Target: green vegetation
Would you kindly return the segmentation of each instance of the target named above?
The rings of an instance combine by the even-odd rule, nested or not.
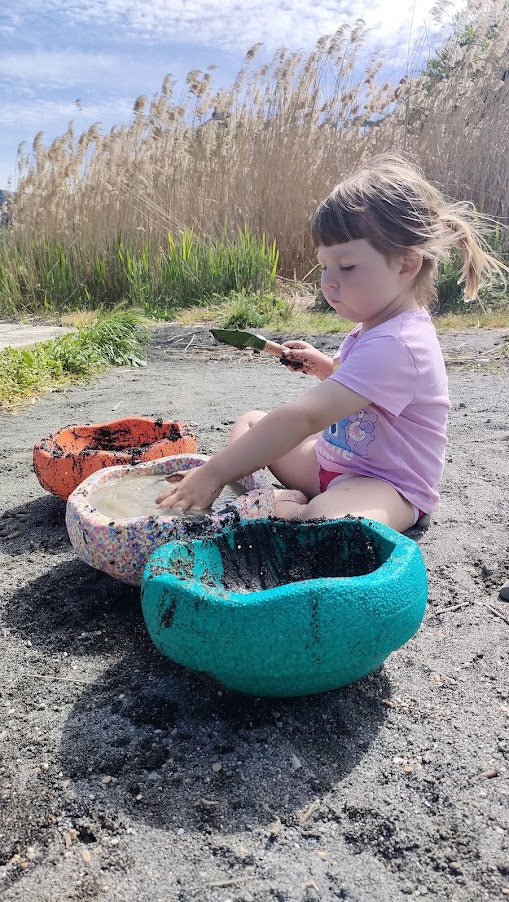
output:
[[[82,381],[112,365],[144,366],[145,362],[144,350],[150,339],[150,333],[141,314],[131,310],[116,310],[110,313],[81,311],[62,317],[62,321],[75,326],[73,331],[53,341],[42,342],[22,350],[10,349],[0,351],[0,408],[9,409],[56,386]],[[279,332],[298,338],[320,333],[345,333],[351,329],[351,323],[313,303],[309,290],[304,296],[304,303],[284,299],[274,292],[263,294],[234,293],[228,298],[216,297],[210,305],[187,307],[175,316],[176,322],[183,325],[218,325],[228,328],[262,329],[267,332]],[[496,328],[509,327],[509,311],[506,305],[489,314],[465,306],[465,312],[444,314],[434,319],[438,331],[459,330],[470,328]]]
[[[152,319],[171,320],[179,317],[181,311],[191,309],[196,318],[210,318],[210,311],[221,308],[221,324],[227,327],[253,326],[257,328],[270,324],[273,329],[282,328],[291,321],[292,305],[278,294],[276,284],[278,252],[274,242],[268,247],[264,236],[258,240],[245,229],[229,242],[225,234],[216,242],[199,240],[189,231],[184,231],[177,242],[169,235],[167,251],[152,253],[147,245],[138,248],[118,238],[109,253],[96,251],[92,257],[74,245],[66,246],[59,242],[33,243],[24,253],[13,243],[0,244],[0,315],[16,316],[36,313],[52,317],[74,310],[112,309],[121,302],[135,307]],[[435,313],[470,312],[473,305],[463,300],[463,287],[457,283],[461,270],[459,255],[454,255],[440,265]],[[503,279],[481,290],[478,309],[484,312],[507,305],[507,289]],[[508,265],[509,257],[503,248],[501,228],[495,230],[489,241],[491,252]],[[304,293],[314,286],[303,286]]]
[[[243,328],[283,333],[289,337],[304,338],[309,335],[324,333],[347,333],[352,327],[352,323],[339,317],[327,305],[316,301],[305,286],[296,286],[292,297],[285,299],[272,293],[265,297],[260,315],[260,295],[223,298],[217,298],[214,303],[206,306],[192,306],[176,313],[174,321],[181,325],[202,327],[207,325],[228,328]],[[489,305],[484,310],[475,302],[462,302],[461,312],[434,313],[434,322],[438,331],[457,331],[470,328],[509,328],[509,305],[504,303]],[[280,301],[272,306],[272,299]],[[280,304],[284,305],[282,316]]]
[[[292,305],[274,293],[256,294],[242,291],[231,293],[220,317],[220,325],[225,328],[242,328],[247,326],[259,328],[270,324],[272,329],[285,328],[292,317]]]
[[[143,323],[141,316],[134,311],[118,310],[111,313],[99,315],[90,326],[82,326],[53,341],[42,342],[25,349],[6,349],[0,352],[0,407],[9,408],[54,386],[84,380],[111,365],[141,366],[145,364],[144,349],[150,339],[150,332]]]
[[[175,310],[194,304],[206,303],[218,295],[227,296],[230,292],[268,290],[274,285],[279,254],[274,243],[267,245],[264,235],[257,239],[245,228],[228,240],[225,230],[216,240],[199,238],[190,230],[184,230],[177,240],[168,233],[166,249],[159,250],[146,244],[139,246],[118,237],[111,247],[92,252],[76,243],[66,244],[59,240],[33,241],[27,246],[15,239],[0,246],[0,312],[5,315],[35,313],[55,314],[74,309],[112,307],[123,301],[140,308],[153,317],[170,318]]]

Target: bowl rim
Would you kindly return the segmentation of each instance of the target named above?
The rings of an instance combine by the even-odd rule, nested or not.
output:
[[[123,464],[102,468],[89,475],[71,492],[67,499],[66,520],[68,516],[81,517],[92,514],[94,518],[93,524],[94,528],[135,527],[140,523],[151,520],[158,521],[182,521],[181,517],[171,513],[163,514],[142,515],[130,517],[113,517],[104,515],[91,505],[87,499],[96,489],[136,472],[147,470],[157,473],[160,466],[160,472],[169,475],[181,469],[190,469],[207,461],[210,456],[196,453],[184,453],[175,455],[169,455],[138,463],[133,465]],[[217,522],[218,514],[214,513],[202,515],[204,521],[209,523]],[[243,486],[247,480],[249,486],[253,480],[253,476],[249,475],[238,480]],[[166,469],[170,461],[176,465],[170,469]],[[192,461],[188,467],[182,466],[183,462]]]
[[[57,442],[59,436],[71,430],[102,429],[114,426],[120,426],[125,422],[152,423],[161,427],[174,425],[186,428],[180,439],[195,438],[192,428],[184,420],[166,419],[155,417],[132,415],[102,422],[71,424],[62,427],[37,440],[33,447],[33,454],[47,454],[50,458],[54,457],[45,445],[50,445]],[[86,452],[90,454],[109,453],[117,454],[129,452],[121,449],[113,451],[99,448]],[[168,437],[149,443],[154,446],[163,441],[172,441]],[[78,455],[84,452],[78,451],[76,452],[68,452],[70,456]]]
[[[339,583],[361,588],[368,582],[372,582],[376,573],[377,587],[398,577],[398,573],[410,563],[412,557],[419,557],[426,573],[425,567],[419,547],[413,539],[371,518],[357,517],[341,517],[330,520],[311,520],[298,522],[329,524],[333,526],[354,520],[376,533],[392,545],[389,555],[375,570],[357,576],[345,577],[318,577],[296,581],[264,589],[260,588],[249,592],[230,592],[219,588],[206,591],[202,582],[194,577],[180,578],[162,565],[158,565],[158,557],[164,554],[168,545],[188,546],[206,542],[211,542],[218,536],[242,526],[268,522],[272,524],[276,522],[284,524],[297,522],[274,518],[261,518],[257,520],[242,520],[231,526],[219,526],[216,532],[197,538],[182,539],[172,538],[155,549],[147,561],[143,570],[141,592],[143,602],[145,585],[162,579],[169,589],[175,589],[202,599],[209,604],[230,605],[236,607],[265,603],[272,603],[276,598],[281,601],[288,597],[303,594],[316,585],[328,587]],[[161,566],[161,573],[152,575],[151,567]]]

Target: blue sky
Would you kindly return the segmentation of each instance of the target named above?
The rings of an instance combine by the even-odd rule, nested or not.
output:
[[[6,187],[10,177],[15,188],[16,152],[19,143],[26,140],[28,150],[37,131],[44,131],[44,144],[61,134],[72,119],[79,134],[93,122],[100,122],[103,131],[130,120],[134,100],[141,94],[150,97],[160,89],[164,76],[170,72],[177,81],[177,94],[184,89],[185,74],[191,69],[215,64],[214,85],[231,84],[249,47],[258,42],[264,43],[264,52],[270,55],[279,47],[310,50],[320,35],[332,33],[342,24],[362,17],[370,29],[370,39],[376,46],[390,48],[403,72],[410,47],[432,45],[437,26],[431,14],[433,0],[268,0],[3,0],[0,16],[0,187]]]

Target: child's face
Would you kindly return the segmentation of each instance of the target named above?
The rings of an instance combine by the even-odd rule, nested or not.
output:
[[[407,298],[410,288],[408,279],[402,274],[403,258],[398,256],[388,260],[365,239],[357,239],[345,243],[337,244],[328,247],[320,245],[318,249],[318,259],[322,267],[321,282],[322,291],[329,305],[342,317],[354,322],[362,322],[367,326],[373,321],[380,322],[397,312],[401,302]]]

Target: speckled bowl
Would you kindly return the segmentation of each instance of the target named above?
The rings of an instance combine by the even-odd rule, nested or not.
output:
[[[43,488],[65,500],[82,481],[96,471],[117,465],[132,465],[176,454],[194,454],[197,450],[197,444],[193,433],[185,423],[146,417],[127,417],[103,423],[69,426],[47,436],[35,444],[33,454],[34,470]]]
[[[235,502],[227,505],[224,513],[213,514],[190,518],[175,516],[170,512],[154,516],[112,518],[104,515],[91,506],[89,499],[92,493],[108,484],[137,473],[170,475],[202,464],[208,457],[196,454],[183,454],[170,456],[138,465],[134,468],[129,466],[107,468],[93,474],[83,481],[68,498],[66,509],[66,524],[71,543],[78,557],[86,563],[127,584],[140,585],[144,566],[152,552],[159,546],[173,539],[185,539],[217,530],[223,523],[239,517]],[[248,492],[257,489],[257,479],[253,476],[247,476],[240,483]],[[240,510],[245,496],[240,496]]]
[[[413,636],[423,619],[427,598],[427,575],[417,543],[377,522],[352,518],[329,521],[288,521],[263,518],[225,526],[214,535],[167,543],[155,551],[145,567],[142,586],[142,609],[149,633],[158,650],[179,664],[209,674],[228,687],[244,693],[265,696],[296,696],[326,691],[354,682],[377,668],[391,652]]]

